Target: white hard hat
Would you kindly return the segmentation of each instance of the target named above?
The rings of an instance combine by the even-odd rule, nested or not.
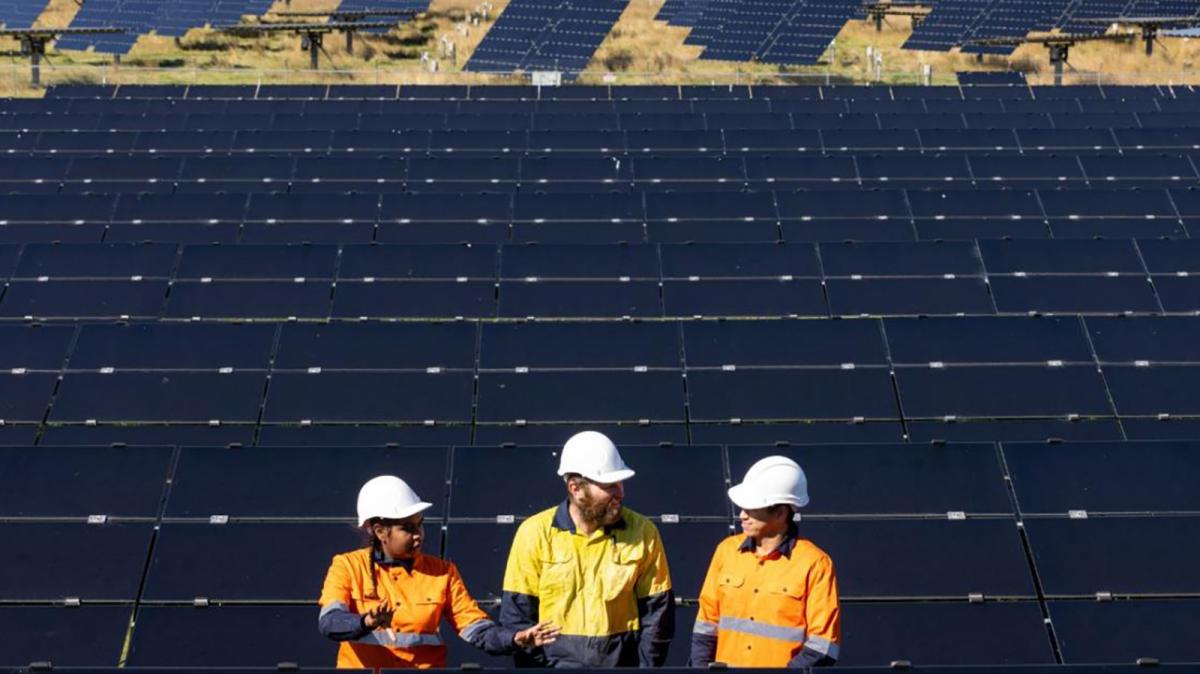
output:
[[[626,480],[634,476],[635,472],[625,464],[617,448],[607,436],[595,431],[583,431],[571,437],[562,448],[558,475],[563,476],[574,473],[598,483],[609,484]]]
[[[787,504],[798,508],[808,504],[807,480],[804,472],[796,462],[784,456],[770,456],[760,460],[750,467],[741,483],[732,487],[728,491],[729,498],[741,509],[757,509],[779,504]]]
[[[357,504],[357,509],[360,527],[373,518],[396,520],[406,518],[430,508],[433,504],[421,500],[408,484],[398,477],[390,475],[384,475],[373,478],[364,484],[359,493]]]

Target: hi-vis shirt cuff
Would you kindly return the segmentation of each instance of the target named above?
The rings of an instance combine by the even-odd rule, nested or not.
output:
[[[383,630],[377,630],[355,640],[356,643],[375,645],[391,648],[410,648],[420,646],[440,646],[444,644],[440,634],[431,634],[396,632],[390,629]]]
[[[834,643],[827,639],[821,637],[811,636],[804,642],[804,648],[820,653],[833,659],[837,659],[840,651],[839,645]]]
[[[805,643],[806,632],[805,628],[796,628],[773,625],[745,619],[728,617],[720,617],[719,629],[743,633],[761,637],[796,643]]]
[[[693,634],[714,635],[718,633],[718,624],[713,622],[704,621],[697,619],[694,625]]]
[[[464,640],[473,643],[475,638],[483,631],[495,625],[494,621],[487,619],[481,619],[469,625],[459,632],[459,636]]]

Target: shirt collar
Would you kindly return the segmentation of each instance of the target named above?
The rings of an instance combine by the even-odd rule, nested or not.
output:
[[[553,523],[555,528],[572,533],[577,533],[577,528],[570,514],[569,507],[569,501],[565,499],[556,507]],[[627,528],[622,509],[622,514],[618,521],[611,525],[606,526],[604,529],[607,534],[609,531]]]
[[[790,558],[792,552],[798,539],[798,529],[794,522],[790,522],[783,541],[773,552],[777,552],[782,556]],[[739,552],[755,552],[756,546],[754,539],[747,535],[739,547]]]
[[[374,561],[381,566],[388,568],[399,566],[403,568],[411,574],[412,573],[415,560],[415,556],[409,559],[393,559],[389,557],[381,550],[376,549],[373,553]]]

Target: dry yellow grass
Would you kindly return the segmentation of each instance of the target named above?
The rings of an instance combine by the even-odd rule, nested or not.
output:
[[[492,0],[490,17],[473,26],[470,18],[483,0],[433,0],[428,12],[384,36],[359,36],[354,54],[347,53],[341,35],[327,37],[319,73],[308,70],[309,57],[294,34],[274,34],[258,38],[236,38],[205,29],[196,29],[180,40],[152,35],[143,35],[118,67],[109,55],[86,52],[51,52],[43,77],[47,82],[239,83],[272,82],[357,82],[361,83],[514,82],[519,78],[465,73],[460,69],[508,1]],[[884,81],[916,83],[925,64],[932,65],[935,82],[950,83],[955,71],[1019,68],[1042,82],[1050,76],[1044,47],[1024,45],[1010,58],[990,57],[980,64],[971,55],[906,51],[899,47],[912,31],[907,18],[892,19],[880,33],[861,20],[848,23],[821,65],[806,67],[782,67],[765,64],[701,60],[701,48],[683,44],[689,30],[653,20],[664,0],[629,0],[628,6],[580,79],[584,82],[651,83],[701,83],[754,82],[807,78],[870,79],[865,52],[871,46],[883,54]],[[1194,65],[1200,58],[1200,40],[1171,38],[1148,59],[1139,44],[1087,43],[1071,50],[1072,75],[1115,82],[1161,82],[1200,81]],[[24,58],[14,54],[0,70],[0,95],[39,95],[27,85],[28,65]],[[75,0],[51,0],[38,25],[67,25],[79,8]],[[273,10],[329,11],[338,0],[277,0]],[[453,60],[438,53],[442,37],[454,43],[456,56]],[[431,73],[419,60],[423,51],[437,59],[439,72]],[[11,43],[0,48],[16,49]]]

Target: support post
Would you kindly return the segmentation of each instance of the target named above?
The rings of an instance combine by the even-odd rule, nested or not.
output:
[[[353,55],[354,51],[354,30],[345,30],[346,38],[346,49],[347,53]]]
[[[1154,44],[1157,36],[1157,26],[1149,25],[1143,26],[1143,39],[1145,43],[1145,52],[1146,56],[1152,56]]]
[[[322,34],[314,31],[307,34],[310,57],[310,68],[313,70],[319,70],[319,56],[322,44],[323,36]]]
[[[1054,68],[1054,82],[1055,86],[1062,86],[1063,82],[1063,78],[1064,66],[1069,57],[1069,44],[1048,44],[1050,61]]]

